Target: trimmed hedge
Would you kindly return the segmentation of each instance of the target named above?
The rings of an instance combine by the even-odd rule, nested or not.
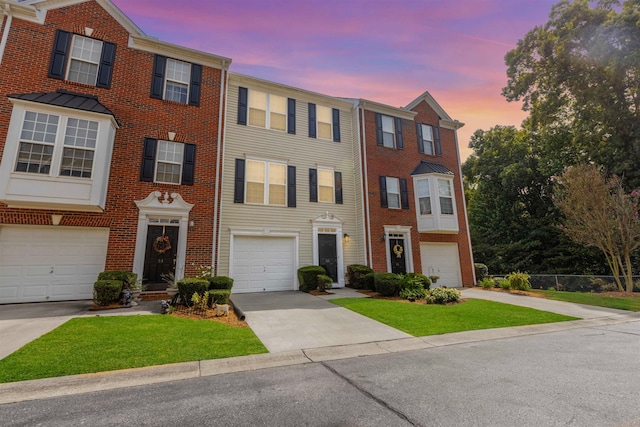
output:
[[[324,291],[332,288],[333,280],[330,276],[324,275],[318,275],[317,278],[317,290],[322,291]]]
[[[426,276],[422,274],[418,273],[406,273],[403,280],[401,285],[401,289],[411,288],[415,288],[419,283],[423,289],[428,290],[431,285],[431,280]]]
[[[392,273],[376,273],[374,277],[375,291],[379,293],[384,296],[392,296],[397,294],[399,290],[402,281],[402,277],[396,274]]]
[[[459,301],[461,294],[459,290],[452,288],[435,288],[427,292],[426,299],[427,304],[445,304]]]
[[[231,291],[227,289],[209,289],[209,298],[208,305],[212,307],[214,300],[218,304],[228,304],[230,299]]]
[[[373,291],[375,291],[375,274],[377,273],[372,272],[364,276],[365,288],[365,289]]]
[[[199,295],[203,295],[207,290],[209,283],[207,279],[191,278],[183,278],[177,282],[178,290],[182,301],[184,301],[187,305],[191,305],[191,300],[194,293],[198,293]]]
[[[209,286],[209,290],[223,290],[221,289],[231,290],[235,279],[225,276],[216,276],[214,277],[208,277]]]
[[[118,301],[122,292],[123,286],[123,282],[119,280],[107,280],[103,279],[101,280],[97,280],[94,284],[93,302],[97,305],[102,306],[106,306],[113,302]]]
[[[474,263],[475,274],[476,276],[476,280],[478,283],[488,276],[488,268],[485,264],[479,263]]]
[[[305,292],[317,289],[317,275],[327,275],[324,267],[312,265],[299,268],[298,270],[299,290]]]
[[[365,276],[374,271],[370,267],[363,265],[356,264],[352,264],[347,266],[347,274],[350,286],[356,289],[363,289],[366,287],[365,280]]]
[[[130,271],[122,270],[108,270],[100,273],[99,274],[97,279],[100,281],[103,280],[114,280],[121,281],[124,289],[131,289],[135,286],[138,275]]]

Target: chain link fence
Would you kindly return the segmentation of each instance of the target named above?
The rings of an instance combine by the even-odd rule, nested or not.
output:
[[[541,274],[530,275],[530,284],[533,289],[546,289],[553,288],[559,291],[584,292],[610,292],[619,291],[618,287],[613,276],[593,275],[563,275]],[[634,291],[640,291],[640,276],[633,276],[634,286]],[[621,280],[624,287],[624,280],[621,276]]]

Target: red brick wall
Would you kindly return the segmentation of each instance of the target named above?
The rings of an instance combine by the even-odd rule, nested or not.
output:
[[[12,107],[5,95],[15,93],[50,92],[60,89],[94,95],[115,114],[122,126],[116,131],[105,212],[95,213],[17,209],[11,209],[0,202],[0,223],[23,224],[50,224],[51,212],[65,215],[60,226],[111,227],[106,269],[132,269],[138,218],[138,209],[133,201],[143,199],[152,191],[180,193],[185,201],[195,205],[189,215],[196,225],[188,234],[185,275],[194,274],[193,265],[211,265],[216,161],[220,91],[223,84],[221,70],[203,66],[200,107],[190,106],[149,98],[154,54],[127,48],[129,33],[93,0],[84,3],[49,11],[44,26],[14,18],[0,71],[0,157],[3,153]],[[100,39],[116,43],[116,57],[110,90],[48,78],[47,74],[56,28],[74,32],[83,27],[93,28]],[[196,155],[195,182],[194,186],[154,184],[139,180],[144,137],[168,139],[167,132],[177,132],[176,141],[197,144]]]
[[[426,102],[422,102],[413,109],[417,114],[414,121],[404,120],[402,130],[405,148],[401,150],[378,146],[376,140],[375,112],[365,110],[364,128],[366,139],[367,169],[367,177],[369,188],[368,196],[370,213],[371,245],[373,260],[372,268],[376,271],[387,271],[387,249],[382,237],[384,233],[384,225],[411,226],[411,242],[413,266],[415,272],[422,272],[420,252],[420,242],[446,242],[458,244],[463,285],[473,284],[473,271],[470,248],[465,220],[462,183],[459,171],[454,131],[440,127],[442,156],[433,156],[419,153],[417,144],[416,121],[439,127],[439,116]],[[436,162],[445,166],[455,174],[454,187],[459,226],[459,232],[455,234],[418,233],[413,183],[413,179],[410,174],[421,160]],[[380,195],[379,176],[389,176],[407,179],[409,205],[410,209],[394,209],[382,208],[380,204]]]

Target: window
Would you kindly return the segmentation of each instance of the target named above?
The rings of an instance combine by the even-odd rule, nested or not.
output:
[[[150,97],[158,99],[163,99],[168,101],[197,106],[200,104],[200,91],[202,76],[202,66],[200,65],[177,60],[165,57],[161,55],[154,55],[154,63]]]
[[[96,146],[98,131],[98,122],[37,112],[26,111],[20,136],[18,154],[15,168],[15,172],[20,172],[51,175],[53,170],[60,170],[53,176],[70,176],[84,178],[91,178],[93,166],[94,153]],[[59,127],[65,128],[64,140],[57,144]],[[53,169],[54,162],[61,156],[60,168]],[[55,145],[62,145],[61,149]]]
[[[279,163],[274,163],[252,160],[246,160],[246,203],[275,205],[282,206],[286,206],[287,182],[287,166]],[[268,186],[264,184],[268,182]]]
[[[327,202],[334,203],[334,171],[325,169],[318,169],[318,178],[319,200],[321,202]]]
[[[377,145],[390,148],[404,149],[404,145],[402,131],[402,119],[392,117],[378,113],[375,113],[376,127],[376,135]]]
[[[144,142],[140,181],[170,184],[193,185],[195,178],[195,165],[196,145],[188,143],[179,143],[171,141],[159,140],[151,138],[145,138]]]
[[[287,98],[254,90],[249,91],[249,125],[284,131],[286,130],[287,120]]]
[[[309,137],[312,138],[318,138],[332,140],[335,142],[341,142],[340,133],[340,113],[339,109],[322,106],[317,106],[313,103],[308,103]]]
[[[408,190],[406,179],[402,178],[380,176],[379,178],[381,207],[385,208],[400,209],[409,209]]]
[[[446,215],[454,215],[453,201],[451,187],[451,181],[443,179],[438,179],[438,189],[440,205],[440,210],[441,214]]]
[[[181,176],[184,149],[183,144],[167,141],[158,141],[158,149],[156,159],[156,171],[155,182],[165,183],[180,184]]]
[[[431,126],[422,124],[418,124],[421,128],[422,132],[422,140],[423,154],[434,155],[434,147],[433,130]]]
[[[416,182],[418,202],[419,205],[420,215],[428,215],[432,214],[430,192],[429,183],[429,179],[418,179]]]
[[[387,194],[388,204],[388,208],[395,208],[400,209],[400,191],[399,180],[398,178],[386,177]]]
[[[62,79],[83,84],[105,88],[110,87],[115,57],[116,44],[60,30],[57,29],[52,53],[48,76],[52,78]]]
[[[330,108],[322,106],[317,106],[317,134],[318,138],[332,140],[332,111]]]

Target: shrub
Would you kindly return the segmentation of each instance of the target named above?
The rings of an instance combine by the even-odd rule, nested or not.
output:
[[[309,291],[317,289],[317,275],[327,275],[324,267],[312,265],[299,268],[298,271],[299,289],[304,292],[309,292]]]
[[[399,292],[399,296],[404,299],[413,300],[420,300],[424,299],[429,291],[422,288],[415,288],[411,289],[401,289]]]
[[[459,290],[452,288],[435,288],[428,291],[425,299],[428,304],[445,304],[459,301],[461,294]]]
[[[121,281],[124,289],[131,289],[135,288],[138,276],[134,273],[130,271],[120,270],[107,270],[99,273],[97,280],[99,281],[104,280],[114,280]]]
[[[511,289],[511,285],[510,281],[504,278],[498,278],[500,279],[496,279],[496,281],[499,287],[506,290]]]
[[[208,292],[208,305],[212,307],[214,300],[218,304],[228,304],[230,299],[231,291],[227,289],[210,289]]]
[[[431,282],[430,278],[422,274],[418,273],[406,273],[404,276],[405,279],[403,283],[407,282],[419,283],[423,289],[428,290],[430,287],[432,282]],[[401,284],[401,289],[408,287],[402,285]],[[416,287],[410,285],[409,287]]]
[[[332,278],[326,275],[318,275],[317,278],[317,290],[320,291],[324,291],[332,288],[333,280]]]
[[[490,289],[494,287],[495,285],[495,283],[493,279],[488,277],[486,277],[479,281],[479,285],[484,289]]]
[[[206,279],[196,278],[185,278],[178,281],[177,284],[181,300],[188,303],[190,302],[194,293],[202,295],[206,292],[209,284]]]
[[[209,286],[209,290],[220,289],[224,289],[231,290],[235,279],[225,276],[216,276],[208,278]]]
[[[99,279],[94,284],[93,300],[96,305],[102,306],[106,306],[113,302],[117,301],[120,297],[123,287],[123,282],[119,280],[113,280]]]
[[[399,290],[402,281],[402,277],[396,274],[392,273],[375,273],[374,279],[375,291],[379,293],[384,296],[392,296],[397,294]]]
[[[526,291],[532,289],[529,280],[530,276],[526,273],[518,272],[514,272],[506,276],[506,279],[509,281],[511,289],[518,290]]]
[[[485,264],[479,263],[474,263],[474,267],[475,271],[476,279],[479,283],[481,281],[488,276],[488,268]]]
[[[372,272],[370,273],[369,273],[364,277],[365,289],[373,291],[375,291],[375,274],[377,273]]]
[[[366,285],[364,279],[366,275],[374,271],[369,267],[364,265],[355,264],[347,266],[347,274],[350,286],[356,289],[364,289]]]

